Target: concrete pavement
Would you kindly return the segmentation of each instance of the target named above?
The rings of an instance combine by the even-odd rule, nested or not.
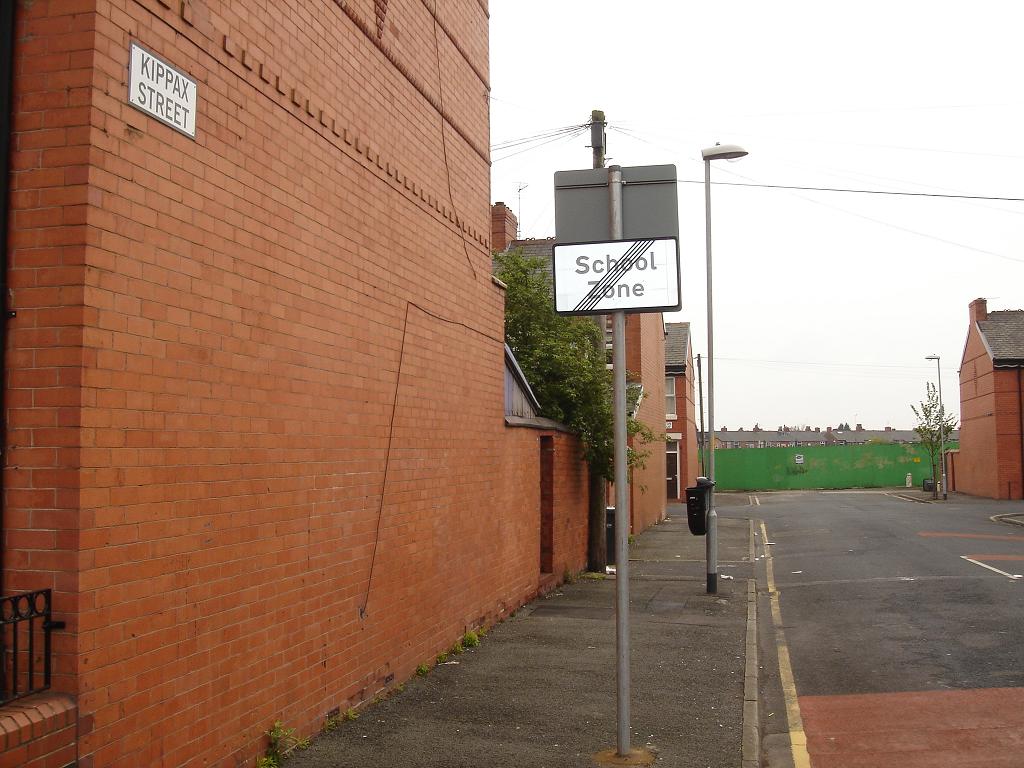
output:
[[[615,580],[583,578],[525,606],[512,618],[493,628],[478,646],[407,682],[404,690],[360,710],[360,717],[314,739],[310,749],[293,754],[289,768],[367,768],[398,765],[410,768],[464,768],[484,766],[545,768],[591,768],[594,754],[615,746],[616,722]],[[631,552],[632,746],[649,748],[656,756],[656,765],[719,768],[755,765],[757,746],[757,663],[747,655],[756,652],[756,604],[747,587],[751,572],[751,533],[746,494],[719,494],[719,595],[706,595],[704,538],[688,534],[683,506],[670,506],[669,519],[639,536]]]

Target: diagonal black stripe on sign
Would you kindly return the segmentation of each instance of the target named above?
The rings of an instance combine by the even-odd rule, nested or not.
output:
[[[581,300],[574,311],[587,311],[595,308],[600,301],[605,290],[612,285],[631,268],[651,241],[636,241],[626,252],[616,260],[615,267],[609,270]]]
[[[588,311],[594,309],[600,301],[605,291],[616,283],[620,277],[624,275],[638,259],[645,247],[644,241],[636,242],[623,254],[617,259],[613,268],[607,271],[603,278],[597,282],[593,288],[580,302],[577,306],[577,310]]]
[[[616,282],[635,266],[646,250],[653,244],[655,240],[646,240],[635,242],[616,262],[615,267],[607,272],[581,300],[574,309],[574,311],[588,311],[594,309],[600,301],[605,290]]]
[[[654,240],[646,240],[642,241],[638,241],[633,248],[629,249],[622,259],[616,262],[616,266],[611,270],[610,283],[616,282],[625,276],[638,262],[648,248],[653,244]]]

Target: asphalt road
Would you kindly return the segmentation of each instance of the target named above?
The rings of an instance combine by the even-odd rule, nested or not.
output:
[[[1024,572],[1024,527],[990,521],[991,514],[1024,511],[1022,503],[995,503],[956,497],[942,503],[916,503],[882,491],[775,493],[750,495],[751,515],[765,522],[756,553],[762,568],[761,622],[766,694],[762,715],[768,764],[818,768],[942,768],[1019,768],[1024,765],[1024,578],[1011,578]],[[778,747],[789,731],[795,743],[806,737],[806,750]]]

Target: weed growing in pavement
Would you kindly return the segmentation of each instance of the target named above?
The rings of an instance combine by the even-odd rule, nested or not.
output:
[[[340,725],[343,719],[341,713],[330,716],[326,718],[321,728],[321,733],[329,733],[337,729]]]
[[[480,640],[478,634],[473,631],[468,631],[463,637],[461,641],[461,646],[465,648],[472,648],[480,646]]]
[[[449,653],[457,655],[463,653],[465,649],[462,643],[461,639],[455,643],[450,650]]]
[[[348,708],[345,712],[342,717],[344,721],[350,722],[355,720],[359,718],[359,713],[353,708]]]
[[[417,676],[423,677],[427,675],[430,671],[428,666],[426,663],[422,663],[417,666],[416,671]]]
[[[280,768],[281,765],[295,749],[303,750],[309,747],[310,741],[308,737],[295,737],[295,728],[286,728],[279,719],[264,733],[268,737],[269,743],[264,755],[257,760],[257,768]]]
[[[436,664],[443,664],[447,662],[448,658],[448,652],[442,652],[437,655],[436,660]]]

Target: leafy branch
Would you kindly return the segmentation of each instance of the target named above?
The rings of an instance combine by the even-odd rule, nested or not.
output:
[[[505,323],[506,339],[538,400],[542,416],[561,422],[580,438],[585,457],[592,470],[606,479],[612,479],[614,458],[612,385],[602,330],[591,318],[559,316],[554,312],[550,271],[545,258],[525,256],[520,250],[495,254],[496,276],[508,286],[505,299],[506,313]],[[653,432],[638,420],[630,418],[626,428],[637,446],[658,440]],[[630,468],[642,466],[647,453],[631,448],[629,458]]]

